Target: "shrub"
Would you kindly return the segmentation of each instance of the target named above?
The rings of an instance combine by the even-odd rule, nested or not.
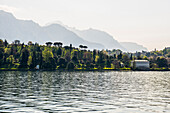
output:
[[[72,61],[68,63],[66,69],[70,70],[74,69],[75,66],[73,62]]]

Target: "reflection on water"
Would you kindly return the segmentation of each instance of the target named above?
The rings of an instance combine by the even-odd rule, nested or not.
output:
[[[0,112],[35,112],[39,113],[52,112],[119,112],[123,113],[132,112],[142,113],[149,112],[149,113],[156,112],[170,112],[170,72],[0,72]]]

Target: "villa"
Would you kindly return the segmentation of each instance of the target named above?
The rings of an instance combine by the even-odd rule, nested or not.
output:
[[[150,67],[149,61],[147,60],[133,60],[135,61],[131,61],[131,66],[132,68],[141,69],[149,69]]]

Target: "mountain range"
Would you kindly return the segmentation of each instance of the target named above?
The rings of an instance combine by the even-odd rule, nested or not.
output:
[[[121,44],[110,35],[107,33],[103,31],[98,30],[90,28],[91,29],[85,30],[80,31],[82,30],[73,29],[69,29],[74,32],[78,35],[78,36],[83,38],[84,39],[88,41],[99,43],[104,45],[105,48],[103,49],[110,49],[110,50],[114,48],[115,49],[127,50],[121,45]]]
[[[7,39],[7,41],[11,42],[17,39],[25,43],[29,41],[37,42],[40,44],[46,44],[44,43],[48,41],[55,42],[61,42],[65,45],[73,44],[73,46],[78,47],[80,44],[88,46],[89,49],[100,49],[98,50],[105,49],[120,49],[124,51],[134,52],[135,51],[147,50],[147,48],[146,48],[141,45],[135,44],[137,43],[125,42],[121,43],[116,40],[110,35],[106,32],[94,29],[82,30],[73,29],[60,24],[52,24],[45,26],[41,26],[31,20],[20,20],[15,18],[11,13],[0,10],[0,38],[3,39]]]
[[[133,42],[120,42],[121,45],[129,51],[127,52],[131,52],[142,51],[147,51],[147,48],[143,46]]]

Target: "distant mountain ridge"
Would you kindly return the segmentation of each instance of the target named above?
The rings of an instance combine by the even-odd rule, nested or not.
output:
[[[76,33],[79,36],[88,41],[90,41],[100,43],[104,45],[105,47],[105,49],[113,49],[111,48],[117,49],[121,49],[123,51],[130,52],[143,51],[141,50],[146,51],[148,50],[146,49],[148,48],[144,47],[143,46],[133,42],[119,42],[112,37],[112,36],[107,33],[106,32],[94,29],[91,28],[87,30],[78,30],[74,28],[71,28],[67,26],[65,27],[72,31]]]
[[[0,38],[5,39],[6,39],[10,42],[14,40],[18,39],[25,43],[29,41],[37,42],[41,44],[45,44],[45,42],[50,41],[55,42],[59,41],[63,43],[65,45],[73,44],[73,46],[78,47],[80,44],[89,46],[88,47],[88,49],[120,49],[124,51],[131,51],[131,45],[127,46],[127,44],[120,43],[107,33],[106,32],[94,29],[83,30],[83,31],[78,30],[66,27],[66,26],[58,24],[52,24],[45,26],[41,26],[31,20],[21,20],[17,19],[10,13],[0,10]],[[137,51],[142,49],[146,50],[147,49],[142,46],[136,44],[136,47],[133,46],[133,48],[139,48],[135,50]]]
[[[132,52],[141,51],[139,52],[144,51],[148,51],[146,47],[143,47],[143,46],[136,43],[130,42],[121,42],[119,43],[129,51],[127,52]]]
[[[48,41],[60,41],[65,45],[74,44],[72,45],[78,47],[80,44],[87,45],[89,49],[102,49],[105,47],[101,44],[89,42],[76,35],[74,32],[70,31],[64,27],[58,24],[54,24],[46,26],[43,27],[32,21],[26,20],[19,20],[14,17],[11,13],[3,12],[5,11],[0,10],[0,37],[1,37],[8,40],[8,41],[12,41],[18,39],[26,43],[29,41],[37,42],[41,44],[43,44]]]
[[[72,29],[70,30],[74,32],[79,36],[83,38],[83,39],[88,41],[95,42],[102,44],[105,46],[105,49],[114,49],[112,48],[117,49],[126,50],[121,44],[110,35],[107,33],[103,31],[98,30],[90,28],[91,29],[86,30],[82,30],[82,31],[74,29]]]

